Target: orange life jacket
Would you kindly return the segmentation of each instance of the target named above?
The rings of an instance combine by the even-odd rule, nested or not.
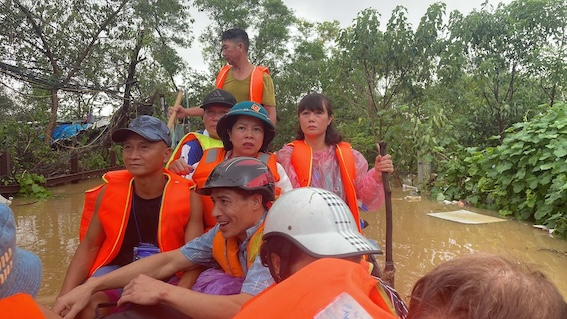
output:
[[[346,142],[341,142],[336,145],[335,152],[337,160],[339,164],[343,186],[347,197],[347,203],[355,219],[359,232],[362,232],[358,207],[358,203],[354,183],[356,176],[354,158],[351,145]],[[287,144],[293,147],[291,158],[291,162],[294,168],[301,188],[311,185],[313,157],[313,152],[311,147],[303,140],[296,140]]]
[[[229,239],[225,239],[220,231],[215,234],[213,241],[212,253],[213,251],[213,257],[225,272],[225,273],[230,274],[235,277],[244,277],[246,273],[243,268],[238,257],[239,255],[239,246],[238,239],[235,237]],[[259,254],[263,236],[264,224],[262,223],[258,230],[253,234],[248,243],[247,248],[247,268],[249,269]]]
[[[223,148],[210,148],[212,149],[205,150],[203,155],[192,176],[192,178],[195,183],[197,188],[203,187],[210,173],[216,165],[225,160],[226,152]],[[205,232],[207,231],[216,225],[216,219],[212,216],[213,204],[210,196],[201,195],[203,211],[203,218],[205,226]],[[275,155],[261,152],[260,151],[256,157],[266,164],[272,173],[275,182],[279,182],[280,178],[277,169],[277,160]],[[276,197],[278,197],[281,191],[280,189],[276,187]]]
[[[223,147],[222,141],[213,138],[209,136],[206,136],[197,132],[191,132],[186,134],[182,139],[177,145],[166,165],[166,169],[176,160],[180,158],[183,146],[187,143],[193,140],[198,140],[201,147],[203,151],[210,148],[217,147]]]
[[[268,68],[264,66],[255,66],[253,70],[250,75],[249,98],[250,101],[262,104],[264,87],[263,80],[263,74],[265,73],[270,74]],[[222,67],[217,76],[215,83],[216,88],[222,89],[227,76],[229,71],[232,67],[232,65],[226,65]]]
[[[311,263],[278,284],[273,285],[245,303],[238,315],[234,317],[251,319],[258,318],[313,318],[332,303],[343,293],[347,294],[358,303],[362,309],[374,318],[393,319],[398,318],[392,304],[382,293],[383,289],[377,279],[369,275],[363,267],[351,261],[333,258],[322,258]],[[340,312],[343,308],[333,309],[335,314]],[[351,308],[352,312],[357,308]]]
[[[93,214],[98,206],[98,216],[105,232],[105,239],[89,272],[90,277],[97,269],[113,260],[119,252],[129,218],[133,192],[133,176],[126,170],[107,172],[102,178],[106,183],[87,191],[81,221],[79,235],[81,241],[84,237]],[[185,244],[185,228],[188,223],[190,214],[190,190],[193,186],[192,182],[164,169],[163,173],[168,178],[163,192],[161,204],[157,238],[160,251],[168,251],[176,249]],[[100,193],[104,185],[106,185],[104,193]]]
[[[14,318],[37,319],[44,319],[45,317],[35,301],[32,296],[27,294],[19,293],[18,294],[12,295],[5,298],[0,299],[0,312],[3,318]]]

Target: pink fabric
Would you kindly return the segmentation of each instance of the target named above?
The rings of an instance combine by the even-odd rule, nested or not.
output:
[[[314,152],[313,157],[312,169],[313,169],[311,186],[326,189],[333,192],[346,201],[346,194],[344,189],[340,172],[340,168],[335,153],[335,146],[333,145],[326,150]],[[379,209],[384,201],[384,189],[382,183],[378,183],[375,178],[375,168],[368,170],[368,163],[361,153],[352,148],[355,164],[355,169],[356,175],[354,183],[358,199],[367,206],[370,211]],[[294,188],[299,188],[299,182],[295,169],[291,163],[292,146],[286,145],[276,153],[278,162],[282,165],[288,176]]]

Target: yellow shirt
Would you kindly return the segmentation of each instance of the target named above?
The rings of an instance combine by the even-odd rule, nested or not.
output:
[[[224,82],[223,89],[233,94],[237,101],[237,102],[246,101],[250,99],[249,95],[250,85],[250,75],[243,80],[238,80],[234,78],[231,69],[228,73]],[[274,106],[276,105],[274,88],[273,81],[270,75],[264,72],[263,77],[263,83],[264,87],[262,101],[263,106]]]

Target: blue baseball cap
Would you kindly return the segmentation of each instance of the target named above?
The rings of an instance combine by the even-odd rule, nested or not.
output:
[[[121,143],[125,141],[127,137],[131,132],[135,133],[152,142],[164,141],[169,148],[171,145],[171,138],[170,131],[165,123],[161,120],[152,116],[146,115],[142,115],[131,122],[128,126],[128,128],[120,128],[112,133],[112,142]]]

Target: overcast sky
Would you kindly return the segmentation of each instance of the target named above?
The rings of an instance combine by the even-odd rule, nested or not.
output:
[[[282,0],[296,15],[309,21],[317,22],[338,20],[342,27],[350,26],[360,11],[367,8],[372,8],[376,9],[380,12],[382,20],[380,25],[385,26],[391,15],[392,10],[399,5],[403,6],[408,9],[408,18],[410,23],[415,27],[430,5],[440,1],[428,0],[395,0],[391,1],[377,0]],[[490,4],[496,7],[499,2],[509,3],[513,0],[445,0],[444,2],[447,6],[446,14],[448,15],[452,10],[458,10],[462,13],[465,14],[475,9],[480,9],[482,3],[486,1]],[[197,40],[194,46],[188,49],[181,49],[180,54],[193,69],[205,69]],[[195,35],[197,38],[201,29],[208,23],[208,19],[205,15],[194,12],[193,17],[195,20]]]

